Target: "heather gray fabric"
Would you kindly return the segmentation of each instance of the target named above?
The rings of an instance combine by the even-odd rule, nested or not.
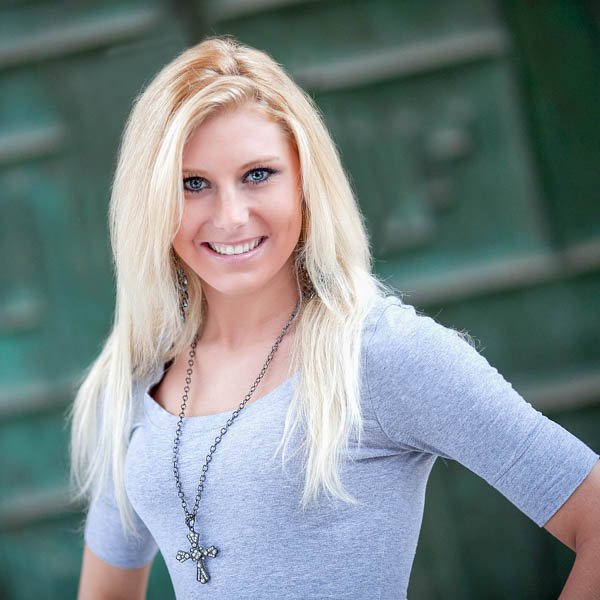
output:
[[[211,579],[208,584],[197,583],[195,564],[176,562],[176,552],[189,548],[179,500],[176,494],[171,461],[176,416],[167,413],[146,392],[162,375],[162,369],[150,381],[140,382],[134,396],[140,410],[126,459],[126,489],[137,514],[138,541],[124,537],[110,490],[89,508],[84,537],[91,549],[108,563],[125,568],[143,566],[160,550],[166,561],[178,599],[389,599],[405,598],[421,523],[427,478],[437,456],[454,458],[489,482],[541,527],[588,475],[599,456],[568,432],[533,409],[487,361],[453,331],[415,312],[414,308],[392,297],[378,301],[365,323],[363,342],[362,404],[365,428],[361,447],[351,440],[351,460],[343,463],[342,482],[361,504],[355,506],[324,499],[301,513],[298,506],[302,484],[299,453],[282,467],[280,455],[273,458],[297,374],[267,395],[246,406],[222,440],[210,465],[197,523],[202,545],[218,547],[218,557],[205,559]],[[230,413],[186,418],[181,444],[180,469],[187,500],[192,503],[201,468],[209,448]]]

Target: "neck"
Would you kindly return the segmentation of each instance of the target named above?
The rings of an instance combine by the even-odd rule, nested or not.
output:
[[[244,294],[234,295],[227,295],[207,286],[203,289],[207,306],[202,331],[202,338],[205,342],[212,343],[235,349],[248,343],[254,343],[259,340],[275,338],[291,314],[298,300],[298,291],[292,275],[264,289]]]

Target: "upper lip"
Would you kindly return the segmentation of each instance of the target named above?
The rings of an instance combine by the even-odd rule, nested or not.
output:
[[[254,236],[254,237],[243,239],[245,240],[237,241],[207,241],[206,243],[214,244],[227,245],[231,245],[233,246],[238,245],[242,245],[246,243],[252,242],[258,239],[262,239],[266,236]]]

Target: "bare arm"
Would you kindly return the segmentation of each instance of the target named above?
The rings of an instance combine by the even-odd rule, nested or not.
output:
[[[560,600],[600,600],[600,460],[588,476],[567,501],[546,524],[545,528],[559,540],[576,552],[576,558],[571,572],[560,596]]]
[[[86,544],[84,549],[78,596],[78,600],[145,600],[147,585],[152,561],[140,568],[124,569],[113,566],[105,562],[92,552]]]

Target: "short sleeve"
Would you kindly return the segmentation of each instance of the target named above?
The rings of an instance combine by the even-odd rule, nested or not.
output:
[[[154,558],[158,549],[157,545],[148,529],[138,515],[133,510],[133,519],[135,535],[125,532],[122,526],[114,495],[114,488],[110,477],[106,489],[91,502],[86,519],[84,531],[85,542],[96,555],[106,562],[114,566],[122,568],[136,568],[144,566]]]
[[[487,481],[537,524],[543,526],[588,475],[598,459],[597,453],[559,425],[543,415],[522,398],[494,367],[455,331],[445,327],[429,317],[418,314],[412,306],[390,299],[378,322],[367,348],[366,369],[372,408],[385,434],[400,447],[454,459]]]

